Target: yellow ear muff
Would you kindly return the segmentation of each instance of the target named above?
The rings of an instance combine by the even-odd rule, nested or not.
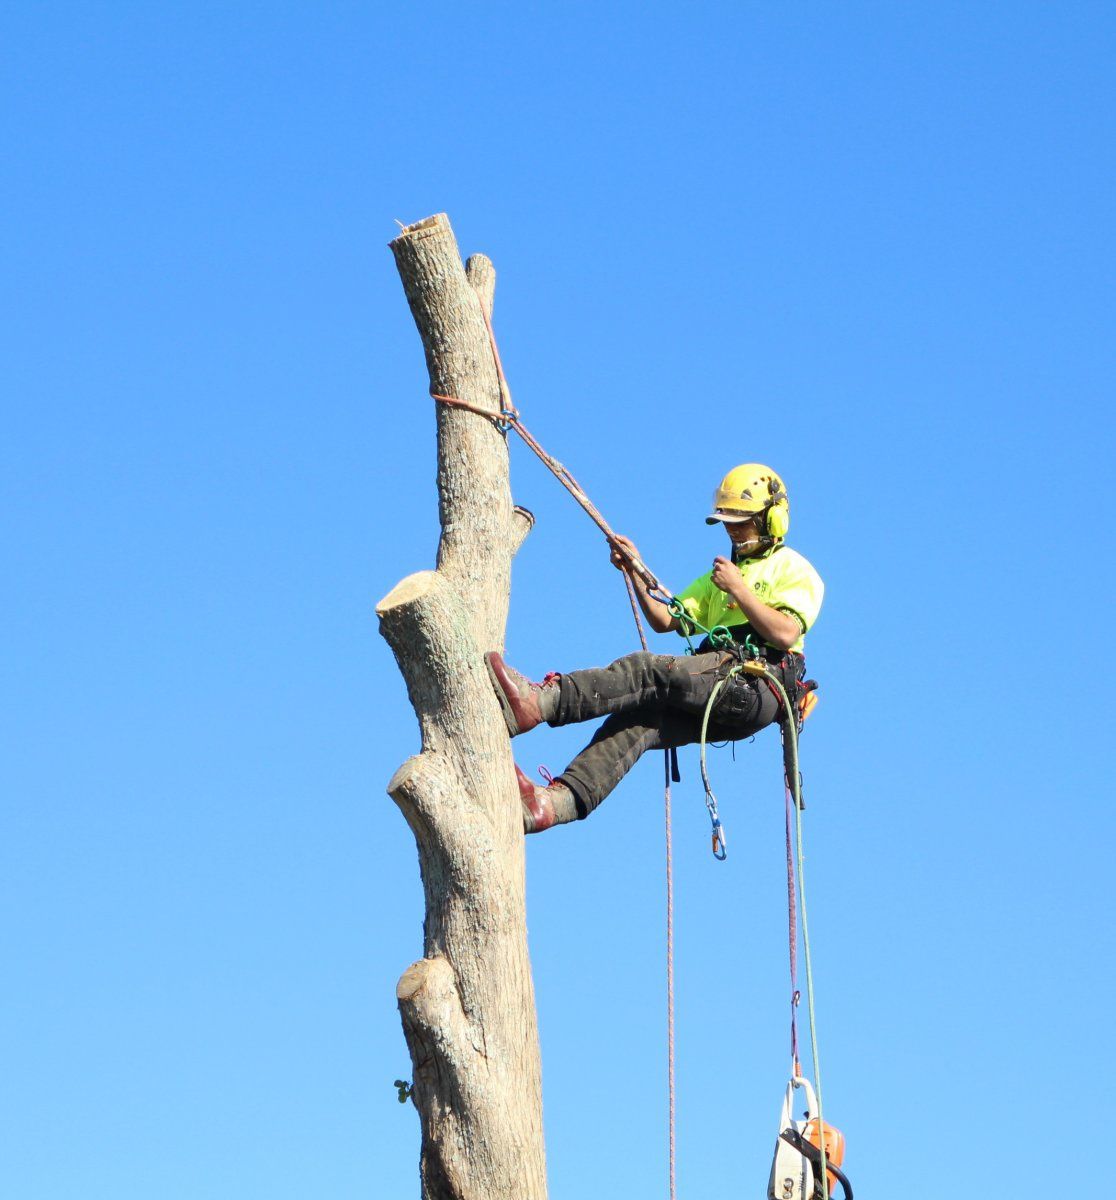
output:
[[[766,525],[768,535],[777,538],[783,538],[789,530],[789,507],[785,499],[774,504],[768,509]]]

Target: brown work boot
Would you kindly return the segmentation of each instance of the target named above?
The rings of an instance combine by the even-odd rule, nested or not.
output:
[[[485,662],[504,716],[509,736],[514,737],[535,727],[553,714],[557,696],[557,688],[555,683],[535,684],[506,664],[498,652],[489,652],[484,655]]]
[[[560,782],[552,781],[545,787],[535,783],[515,764],[516,778],[522,803],[524,832],[528,834],[544,831],[555,825],[577,820],[576,802],[570,789]]]

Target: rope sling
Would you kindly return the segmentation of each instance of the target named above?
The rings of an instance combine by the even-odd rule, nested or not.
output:
[[[797,1017],[800,996],[797,985],[798,937],[797,910],[801,909],[802,945],[806,974],[811,1053],[820,1127],[824,1129],[821,1078],[816,1027],[813,972],[808,929],[804,872],[801,779],[798,755],[799,716],[780,678],[768,667],[757,644],[749,637],[739,644],[725,626],[705,627],[663,586],[643,561],[620,545],[615,532],[568,469],[545,450],[523,424],[506,379],[490,315],[482,300],[480,307],[488,335],[499,386],[501,408],[497,411],[431,391],[434,401],[489,419],[505,435],[513,429],[599,528],[612,548],[626,560],[622,574],[642,650],[649,649],[632,574],[642,579],[653,599],[663,603],[677,620],[690,654],[695,653],[691,636],[700,631],[712,646],[741,658],[713,688],[703,713],[700,740],[700,769],[712,831],[713,855],[722,862],[727,856],[726,840],[706,764],[707,735],[710,715],[723,688],[739,673],[763,678],[779,697],[784,745],[790,984],[792,1078],[800,1075]],[[679,781],[675,752],[664,749],[664,828],[665,832],[669,1199],[676,1200],[675,1006],[674,993],[672,800],[670,783]],[[829,1200],[825,1137],[819,1137],[822,1200]]]

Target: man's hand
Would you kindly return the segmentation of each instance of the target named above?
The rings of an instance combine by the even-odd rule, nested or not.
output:
[[[722,556],[717,556],[714,560],[713,570],[711,576],[712,581],[718,589],[729,594],[734,595],[741,582],[741,576],[738,567],[730,560]]]
[[[637,548],[631,540],[616,533],[611,544],[610,560],[617,569],[624,570],[628,568],[631,559],[642,561]]]
[[[646,581],[641,573],[630,570],[630,564],[633,559],[642,562],[638,549],[632,541],[622,535],[614,534],[610,544],[610,560],[620,571],[628,571],[638,604],[651,627],[657,632],[665,632],[678,628],[677,623],[664,603],[651,598]]]
[[[715,586],[732,597],[744,616],[757,632],[770,644],[784,650],[789,649],[802,633],[802,628],[797,620],[786,612],[772,608],[759,599],[745,582],[738,567],[727,558],[719,556],[715,559],[711,579]]]

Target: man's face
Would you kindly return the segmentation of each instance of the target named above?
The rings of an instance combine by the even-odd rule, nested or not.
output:
[[[745,557],[759,549],[762,545],[763,537],[761,529],[761,523],[764,519],[764,514],[758,514],[744,521],[725,522],[724,526],[730,538],[734,552],[739,557]]]

